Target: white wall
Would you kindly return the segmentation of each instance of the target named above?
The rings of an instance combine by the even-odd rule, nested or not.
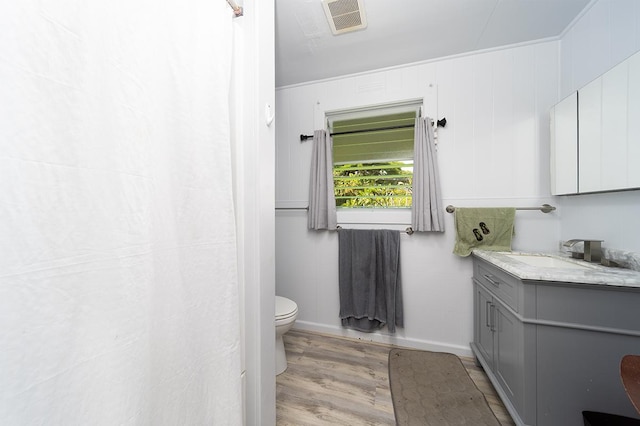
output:
[[[282,88],[276,91],[278,110],[276,141],[276,207],[303,207],[307,205],[311,142],[301,143],[298,136],[323,127],[324,111],[363,106],[423,97],[427,116],[448,119],[447,127],[439,130],[439,162],[444,203],[460,206],[532,206],[551,201],[549,191],[548,151],[549,147],[548,110],[558,97],[558,42],[549,42],[453,58],[320,82]],[[445,213],[446,233],[437,235],[417,234],[401,237],[403,291],[405,304],[405,328],[394,337],[379,333],[373,335],[342,330],[338,316],[338,247],[336,233],[307,232],[305,211],[279,210],[276,216],[276,293],[295,300],[299,308],[297,327],[468,355],[472,332],[471,260],[452,255],[455,234],[452,215]],[[514,249],[555,251],[559,235],[558,213],[517,212]],[[409,224],[408,220],[394,226],[403,229]],[[377,221],[379,217],[373,212],[370,219]]]
[[[581,87],[636,52],[640,50],[640,3],[636,0],[601,0],[593,5],[562,38],[560,54],[560,98]],[[605,240],[603,244],[610,248],[640,252],[640,220],[640,190],[624,192],[558,197],[556,202],[562,207],[561,228],[561,239],[582,238],[595,238]]]

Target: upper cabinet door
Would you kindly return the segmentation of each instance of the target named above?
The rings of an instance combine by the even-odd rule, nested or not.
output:
[[[602,76],[602,135],[600,154],[601,152],[601,185],[600,190],[604,191],[628,188],[627,148],[628,94],[628,62],[624,62]]]
[[[578,101],[578,109],[579,123],[578,127],[579,143],[578,169],[579,183],[579,192],[590,192],[599,191],[602,186],[601,179],[602,175],[601,171],[602,167],[601,160],[603,123],[602,120],[602,77],[600,77],[579,90]]]
[[[627,142],[627,156],[628,188],[640,188],[640,51],[630,58],[628,62],[629,66],[628,75],[628,89]]]
[[[576,91],[552,108],[550,116],[551,136],[551,162],[550,166],[551,174],[551,191],[552,195],[557,195],[576,194],[578,190],[578,170],[577,166],[578,148],[578,140],[577,91]]]

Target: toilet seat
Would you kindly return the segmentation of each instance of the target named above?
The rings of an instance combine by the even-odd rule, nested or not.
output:
[[[275,320],[280,321],[288,319],[296,316],[298,311],[296,303],[291,300],[284,297],[279,296],[275,296]]]

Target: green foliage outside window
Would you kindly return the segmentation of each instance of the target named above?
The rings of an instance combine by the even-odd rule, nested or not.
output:
[[[335,191],[336,207],[385,207],[389,208],[398,207],[412,207],[412,187],[413,167],[412,163],[395,161],[391,162],[367,163],[335,165],[333,171]]]

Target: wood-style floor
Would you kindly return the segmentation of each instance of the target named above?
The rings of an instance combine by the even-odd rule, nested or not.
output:
[[[277,377],[276,405],[278,426],[290,426],[343,425],[347,426],[374,425],[395,425],[395,421],[388,379],[388,353],[392,346],[353,339],[336,337],[299,330],[290,330],[284,337],[289,369]],[[461,358],[469,374],[489,403],[490,407],[503,426],[514,424],[482,369],[475,366],[472,358]]]

